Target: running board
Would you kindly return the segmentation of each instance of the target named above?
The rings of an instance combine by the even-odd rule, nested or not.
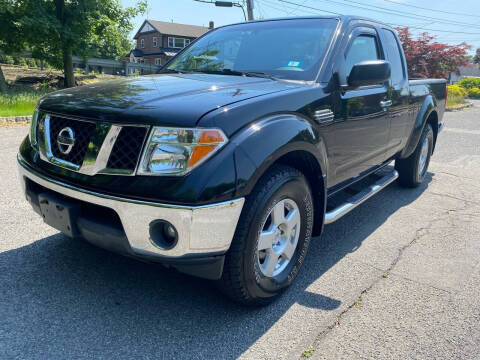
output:
[[[393,169],[393,171],[387,174],[374,183],[357,194],[348,199],[348,200],[334,209],[325,213],[324,224],[329,224],[334,222],[342,217],[351,211],[387,186],[397,179],[399,175],[397,171]]]

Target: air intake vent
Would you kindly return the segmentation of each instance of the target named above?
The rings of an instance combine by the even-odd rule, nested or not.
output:
[[[145,139],[147,131],[147,128],[134,126],[124,126],[121,131],[116,141],[107,164],[107,168],[112,169],[134,171],[140,155],[143,143]]]
[[[334,115],[332,111],[328,109],[324,109],[322,110],[317,110],[314,115],[315,119],[318,123],[326,123],[330,122],[334,120]]]

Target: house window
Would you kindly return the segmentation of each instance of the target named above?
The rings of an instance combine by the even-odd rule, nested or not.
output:
[[[140,42],[140,48],[144,48],[145,44],[144,39],[141,39]]]
[[[161,65],[161,58],[155,58],[155,65]]]
[[[158,46],[158,42],[157,37],[153,37],[153,47],[157,47]]]
[[[173,48],[182,48],[190,44],[190,39],[179,38],[175,37],[168,37],[168,47]]]

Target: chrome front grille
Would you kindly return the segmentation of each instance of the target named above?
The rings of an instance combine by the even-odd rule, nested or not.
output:
[[[64,168],[87,175],[105,174],[134,175],[148,130],[148,126],[125,125],[102,122],[94,122],[54,115],[42,114],[38,119],[38,125],[37,138],[40,155],[43,160]]]
[[[49,132],[50,137],[52,154],[57,158],[70,162],[78,166],[81,166],[85,157],[88,145],[96,127],[94,123],[67,119],[62,117],[50,116],[50,123]],[[66,128],[71,128],[75,137],[75,142],[71,150],[66,154],[62,153],[62,145],[57,142],[60,131]]]

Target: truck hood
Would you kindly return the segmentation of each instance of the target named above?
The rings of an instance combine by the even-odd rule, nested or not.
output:
[[[185,74],[163,75],[156,75],[119,79],[59,91],[48,95],[40,101],[39,106],[42,111],[110,122],[160,125],[173,126],[195,126],[200,118],[205,114],[213,110],[244,100],[290,89],[300,86],[299,84],[260,78],[237,76],[202,74]]]

